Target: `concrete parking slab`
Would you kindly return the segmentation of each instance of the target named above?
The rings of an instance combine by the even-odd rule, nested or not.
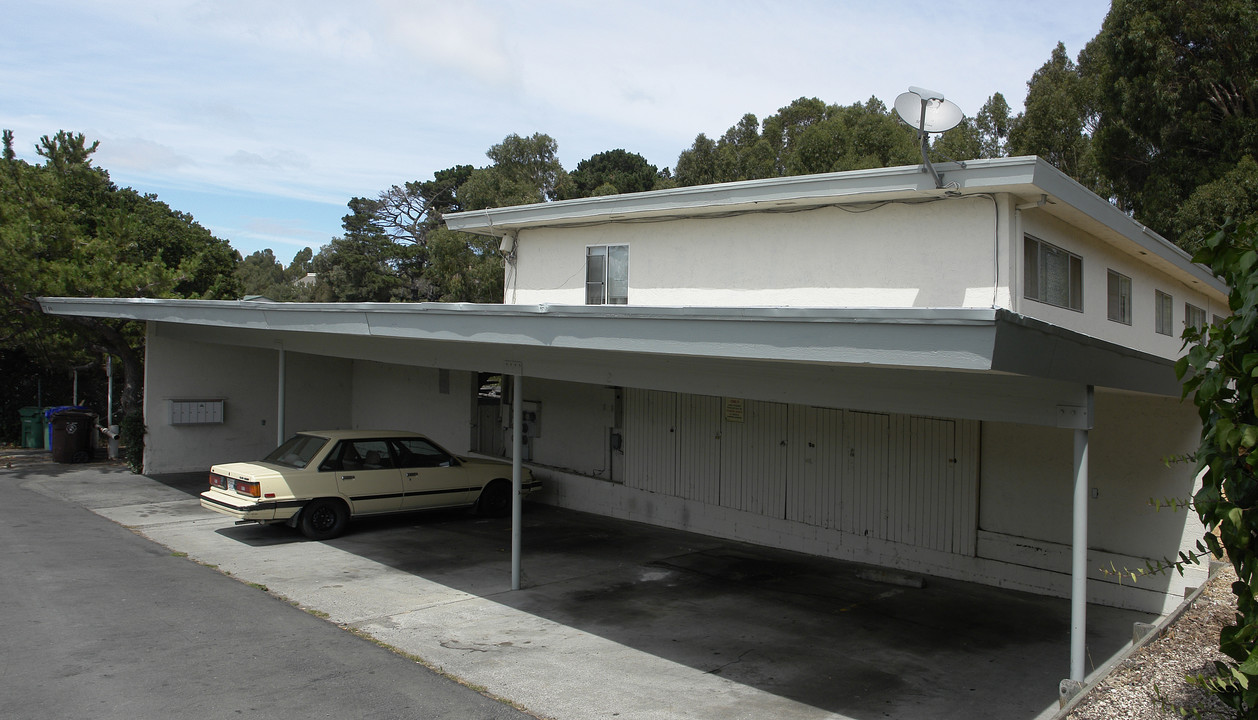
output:
[[[169,547],[379,639],[546,717],[564,720],[583,718],[1032,718],[1055,711],[1057,681],[1068,673],[1069,601],[936,578],[919,588],[861,579],[862,566],[533,504],[525,511],[523,590],[510,592],[510,528],[507,520],[477,518],[464,512],[433,512],[355,522],[343,538],[321,543],[307,541],[288,528],[241,526],[200,508],[194,495],[205,484],[201,474],[149,478],[98,464],[43,474],[26,468],[26,483],[80,503]],[[1090,606],[1088,652],[1097,667],[1129,643],[1132,622],[1153,620],[1147,614]]]

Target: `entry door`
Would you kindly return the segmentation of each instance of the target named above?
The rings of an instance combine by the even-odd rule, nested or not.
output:
[[[402,508],[402,481],[400,472],[393,464],[387,443],[384,439],[343,440],[329,456],[340,493],[349,499],[354,515],[396,511]]]
[[[479,484],[474,487],[469,487],[468,473],[452,455],[430,441],[422,438],[402,438],[393,440],[402,478],[404,496],[403,509],[415,509],[454,506],[471,504],[481,489]]]

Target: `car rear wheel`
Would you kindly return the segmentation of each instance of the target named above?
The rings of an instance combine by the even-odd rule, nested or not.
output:
[[[476,505],[477,514],[494,517],[501,517],[510,513],[512,504],[511,485],[505,480],[499,479],[490,482],[483,488]]]
[[[303,535],[312,540],[324,540],[336,537],[343,533],[348,522],[349,515],[346,506],[338,500],[326,499],[317,499],[307,504],[302,510],[299,527]]]

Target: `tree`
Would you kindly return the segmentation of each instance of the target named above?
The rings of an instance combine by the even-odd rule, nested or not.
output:
[[[1082,75],[1079,67],[1068,56],[1064,44],[1059,42],[1052,52],[1049,60],[1037,70],[1027,84],[1026,110],[1015,118],[1008,130],[1008,150],[1012,155],[1038,155],[1080,182],[1106,196],[1102,184],[1096,177],[1090,135],[1094,123],[1092,81]]]
[[[407,286],[418,281],[418,277],[405,277],[398,270],[401,246],[390,238],[378,222],[376,215],[380,207],[380,201],[367,198],[352,198],[348,204],[351,212],[343,217],[344,236],[333,239],[312,258],[311,266],[317,277],[312,299],[323,302],[386,302],[391,300],[410,299]]]
[[[1199,189],[1229,174],[1244,156],[1258,156],[1258,6],[1247,0],[1222,0],[1206,3],[1173,0],[1114,0],[1099,34],[1088,44],[1080,58],[1081,75],[1102,90],[1095,93],[1097,121],[1092,143],[1099,174],[1111,187],[1118,205],[1158,232],[1172,234],[1175,213]]]
[[[571,182],[563,195],[564,199],[610,194],[643,192],[654,189],[658,176],[658,169],[639,154],[629,152],[623,149],[616,149],[596,154],[578,163],[574,171],[569,175]]]
[[[558,198],[561,186],[568,178],[557,158],[557,143],[548,135],[536,133],[528,138],[514,134],[507,136],[502,142],[491,147],[486,154],[494,162],[491,166],[474,170],[456,191],[464,210],[470,210],[545,202]]]
[[[1193,458],[1203,483],[1191,502],[1206,529],[1195,556],[1181,553],[1177,566],[1208,556],[1227,559],[1235,569],[1239,580],[1231,586],[1238,602],[1235,623],[1221,631],[1220,648],[1231,660],[1217,663],[1215,677],[1196,676],[1195,681],[1210,690],[1241,717],[1258,717],[1258,604],[1253,593],[1258,569],[1258,423],[1258,311],[1258,224],[1231,222],[1205,240],[1194,260],[1208,265],[1229,287],[1230,317],[1205,329],[1187,328],[1184,333],[1185,344],[1192,347],[1176,364],[1176,374],[1183,382],[1184,397],[1192,396],[1202,422],[1200,444]]]
[[[1177,243],[1185,249],[1194,252],[1200,249],[1207,235],[1205,228],[1222,226],[1229,218],[1239,221],[1258,222],[1258,165],[1253,156],[1246,155],[1240,159],[1236,166],[1216,180],[1197,187],[1185,202],[1175,212],[1171,220],[1170,230]]]
[[[421,182],[417,181],[392,186],[380,194],[373,212],[374,220],[387,235],[397,242],[425,245],[427,232],[440,225],[440,215],[447,212],[457,212],[462,209],[457,193],[458,188],[470,178],[473,172],[472,165],[461,165],[435,172],[433,180]]]
[[[689,186],[709,184],[722,181],[718,178],[717,167],[717,144],[701,132],[695,139],[691,147],[680,154],[676,163],[675,174],[676,183],[680,186]]]
[[[6,150],[0,164],[0,263],[6,270],[0,277],[0,347],[19,348],[51,370],[79,366],[109,354],[121,360],[123,379],[120,401],[124,414],[138,414],[141,395],[143,330],[126,323],[94,318],[53,317],[44,315],[36,299],[41,296],[236,298],[240,291],[233,271],[239,255],[186,214],[173,210],[154,196],[115,186],[104,169],[90,165],[97,143],[88,144],[84,136],[63,131],[41,138],[36,150],[45,160],[41,166],[18,160],[12,150],[12,133],[5,131]]]
[[[285,267],[276,258],[271,249],[258,251],[246,257],[237,265],[235,273],[244,296],[257,295],[281,302],[297,302],[309,300],[313,296],[310,287],[296,283],[310,271],[313,250],[307,247],[297,252],[289,266]]]
[[[830,106],[823,119],[813,122],[797,132],[784,148],[777,164],[789,175],[836,172],[916,163],[921,156],[914,131],[901,122],[876,98],[871,98],[865,103],[857,103],[846,107]],[[766,118],[766,128],[771,123]]]
[[[762,136],[770,148],[773,158],[773,176],[792,175],[787,165],[787,158],[795,153],[795,141],[809,128],[819,124],[830,116],[836,106],[829,106],[817,98],[806,98],[800,97],[781,109],[775,114],[764,119],[762,126]]]
[[[1007,156],[1008,140],[1013,121],[1010,115],[1010,108],[1001,93],[994,93],[982,106],[976,116],[964,118],[960,125],[935,140],[930,148],[935,160],[957,160],[997,158]]]

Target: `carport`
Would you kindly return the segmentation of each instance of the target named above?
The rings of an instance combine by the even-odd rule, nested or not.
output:
[[[667,307],[432,304],[285,304],[237,301],[41,298],[46,313],[147,321],[150,347],[164,339],[185,340],[230,348],[252,348],[275,352],[280,434],[284,435],[287,393],[286,353],[501,374],[514,378],[513,473],[519,483],[522,386],[526,377],[580,382],[596,385],[729,396],[859,410],[900,412],[1073,430],[1074,449],[1071,478],[1073,515],[1071,680],[1081,681],[1085,673],[1087,512],[1089,431],[1094,426],[1093,386],[1164,396],[1178,396],[1170,362],[998,309],[692,308]],[[519,588],[520,546],[519,493],[513,515],[512,588]]]

